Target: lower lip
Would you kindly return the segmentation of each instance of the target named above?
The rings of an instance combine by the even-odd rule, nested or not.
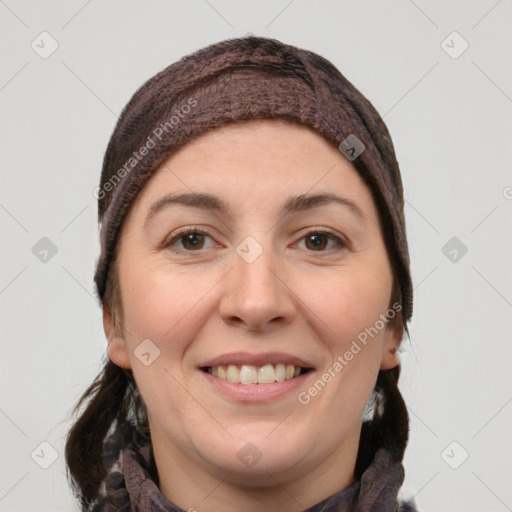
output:
[[[249,384],[233,383],[229,381],[215,377],[208,373],[201,370],[199,371],[216,390],[234,400],[242,402],[266,402],[278,399],[297,391],[301,388],[305,389],[305,382],[313,372],[313,370],[294,378],[269,384]]]

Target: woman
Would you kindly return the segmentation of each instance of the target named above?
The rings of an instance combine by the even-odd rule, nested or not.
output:
[[[108,145],[98,192],[102,247],[95,278],[102,309],[109,360],[80,401],[78,418],[69,435],[65,452],[72,482],[84,510],[227,511],[412,511],[415,507],[396,498],[404,477],[402,462],[408,436],[408,415],[397,385],[400,367],[397,352],[412,312],[412,291],[404,220],[402,183],[390,136],[374,107],[327,60],[313,53],[266,38],[251,37],[220,42],[185,57],[146,82],[125,107]]]

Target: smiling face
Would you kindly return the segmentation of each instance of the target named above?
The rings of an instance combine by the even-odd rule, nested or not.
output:
[[[104,307],[104,324],[109,343],[109,357],[119,366],[132,369],[147,409],[162,493],[172,500],[184,502],[187,484],[175,485],[180,478],[200,487],[200,482],[231,482],[248,487],[275,486],[276,480],[300,491],[299,481],[306,479],[321,499],[351,482],[364,410],[380,370],[395,367],[401,333],[382,320],[390,306],[393,278],[372,194],[355,169],[334,146],[309,128],[279,120],[260,120],[239,124],[231,124],[205,134],[173,154],[144,187],[125,220],[118,250],[118,269],[124,333],[114,332],[111,313]]]

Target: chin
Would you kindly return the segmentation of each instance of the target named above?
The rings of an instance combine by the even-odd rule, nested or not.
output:
[[[230,473],[229,479],[237,484],[248,487],[275,486],[276,480],[286,480],[303,471],[306,457],[312,461],[315,457],[313,453],[309,453],[302,436],[297,436],[297,430],[292,431],[284,429],[281,435],[268,434],[272,429],[252,433],[247,429],[243,436],[238,436],[212,447],[210,442],[208,447],[204,446],[203,455],[207,462],[225,473]],[[317,455],[320,461],[320,454]]]

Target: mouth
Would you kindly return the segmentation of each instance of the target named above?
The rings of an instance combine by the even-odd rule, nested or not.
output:
[[[235,364],[204,366],[199,369],[218,379],[230,382],[235,384],[252,385],[267,385],[294,379],[306,374],[313,370],[313,368],[286,363],[277,363],[258,366],[250,364]]]
[[[198,367],[199,373],[204,375],[206,381],[212,390],[232,402],[243,403],[269,403],[282,399],[292,399],[300,388],[305,387],[316,371],[316,366],[312,361],[290,354],[282,352],[268,352],[256,354],[247,352],[237,352],[221,355],[204,361]]]

